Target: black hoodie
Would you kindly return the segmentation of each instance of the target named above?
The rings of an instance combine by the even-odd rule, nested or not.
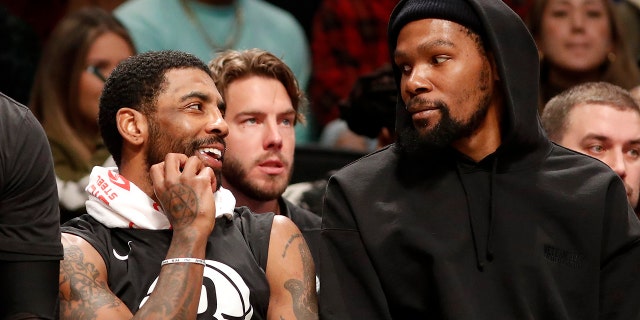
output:
[[[338,171],[329,181],[323,210],[321,259],[318,264],[321,283],[319,307],[323,319],[640,319],[640,223],[628,204],[622,180],[602,162],[552,144],[545,135],[538,120],[538,56],[534,41],[519,17],[500,0],[467,0],[482,22],[485,45],[495,58],[501,81],[504,105],[502,143],[494,153],[478,163],[466,159],[452,149],[436,154],[426,160],[407,159],[391,146],[365,157]],[[398,98],[397,131],[412,124],[402,101]],[[391,16],[391,26],[407,1],[400,1]],[[390,32],[390,49],[393,57],[397,34]]]

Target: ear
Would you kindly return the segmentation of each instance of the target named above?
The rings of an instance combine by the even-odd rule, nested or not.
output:
[[[147,118],[139,111],[126,107],[118,110],[116,117],[117,127],[119,132],[125,141],[133,145],[142,145],[147,140],[148,134],[148,125]]]

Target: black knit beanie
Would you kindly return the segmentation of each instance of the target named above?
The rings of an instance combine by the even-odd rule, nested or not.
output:
[[[396,41],[400,31],[406,24],[413,21],[430,18],[448,20],[464,26],[468,28],[484,38],[484,29],[479,16],[470,5],[467,0],[408,0],[402,2],[395,8],[391,18],[389,30],[389,36],[393,43]]]

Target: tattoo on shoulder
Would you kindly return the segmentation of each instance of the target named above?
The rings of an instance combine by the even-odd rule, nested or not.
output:
[[[298,245],[303,265],[303,280],[295,279],[290,279],[285,282],[284,286],[290,293],[292,297],[294,315],[295,313],[297,319],[317,319],[318,313],[317,302],[317,298],[315,294],[315,274],[312,259],[310,252],[304,242]]]
[[[174,226],[185,225],[190,224],[195,218],[197,214],[199,205],[198,199],[194,190],[188,186],[179,184],[171,187],[164,195],[162,203],[168,207],[164,209],[172,213],[173,218],[171,222]]]
[[[121,302],[109,291],[107,283],[98,279],[100,274],[94,264],[86,261],[83,253],[77,245],[72,245],[64,247],[64,259],[60,264],[61,273],[59,285],[71,287],[67,296],[60,291],[60,311],[64,318],[77,319],[95,319],[97,310],[101,308],[112,308],[120,306]]]
[[[289,247],[295,239],[301,238],[302,236],[302,234],[298,233],[297,234],[293,234],[289,239],[286,244],[282,254],[282,258],[285,258]]]

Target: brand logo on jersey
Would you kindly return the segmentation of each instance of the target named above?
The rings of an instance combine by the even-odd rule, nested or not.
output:
[[[110,170],[109,169],[108,174],[109,180],[113,183],[125,190],[130,191],[130,182],[120,175]]]
[[[206,265],[204,269],[202,289],[199,303],[197,319],[236,320],[248,320],[252,318],[253,310],[249,300],[249,288],[239,274],[232,268],[218,261],[206,260]],[[140,308],[144,305],[157,283],[158,279],[157,276],[147,292],[147,295],[140,304]]]
[[[129,254],[131,251],[131,245],[132,241],[128,241],[127,245],[128,243],[129,250],[126,255],[122,255],[118,254],[118,253],[115,249],[115,248],[112,249],[114,257],[119,260],[124,261],[126,261],[128,258]]]

